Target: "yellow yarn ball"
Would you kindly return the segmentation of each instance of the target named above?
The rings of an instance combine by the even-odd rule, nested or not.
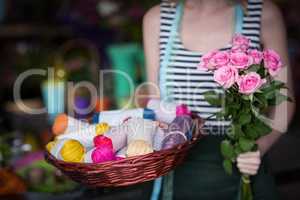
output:
[[[110,126],[106,123],[101,123],[97,125],[96,126],[96,135],[102,135],[110,129]]]
[[[50,142],[46,145],[46,148],[49,153],[50,151],[51,153],[51,151],[56,144],[56,141],[52,141]]]
[[[67,140],[64,144],[60,151],[60,154],[63,160],[67,162],[83,162],[85,152],[85,148],[84,147],[81,143],[76,140]]]
[[[127,157],[143,155],[154,152],[153,151],[153,149],[150,144],[143,140],[135,140],[129,144],[127,149],[126,154]]]

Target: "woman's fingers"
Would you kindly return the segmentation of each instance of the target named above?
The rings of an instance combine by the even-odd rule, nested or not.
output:
[[[249,175],[256,175],[257,173],[258,172],[254,170],[244,169],[240,169],[240,171],[242,174]]]
[[[258,151],[254,152],[250,152],[239,154],[238,158],[239,157],[243,158],[254,157],[260,157],[260,152]]]
[[[238,167],[240,172],[244,174],[250,175],[254,175],[258,173],[257,172],[261,163],[261,161],[260,152],[258,151],[256,152],[250,152],[244,153],[239,155],[237,159],[237,167]]]
[[[256,175],[258,171],[259,167],[259,165],[250,165],[242,164],[238,163],[237,166],[238,167],[240,172],[244,174],[251,175]]]
[[[237,160],[238,163],[248,164],[252,165],[250,164],[255,165],[260,165],[261,161],[260,157],[248,157],[244,158],[238,157]]]
[[[239,169],[243,169],[250,170],[258,171],[259,167],[259,165],[250,165],[238,163],[237,166]]]

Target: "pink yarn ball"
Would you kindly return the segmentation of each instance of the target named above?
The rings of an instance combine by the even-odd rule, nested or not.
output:
[[[106,146],[112,149],[113,149],[113,144],[111,139],[105,136],[101,135],[94,137],[94,145],[95,147]]]
[[[101,163],[103,162],[115,160],[116,158],[112,148],[111,148],[107,146],[101,146],[97,147],[92,153],[91,156],[93,163]]]
[[[188,108],[187,105],[183,104],[182,104],[176,107],[176,116],[189,115],[191,115],[191,113]]]

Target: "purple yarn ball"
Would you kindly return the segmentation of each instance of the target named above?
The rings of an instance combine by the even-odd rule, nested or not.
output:
[[[162,149],[168,149],[173,148],[173,147],[178,145],[184,143],[187,139],[185,135],[179,132],[172,132],[170,133],[163,139],[162,144]]]

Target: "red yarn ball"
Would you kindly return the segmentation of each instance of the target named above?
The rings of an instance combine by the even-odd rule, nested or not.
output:
[[[94,137],[94,145],[95,147],[106,146],[112,149],[113,149],[113,144],[111,139],[105,136],[101,135]]]

